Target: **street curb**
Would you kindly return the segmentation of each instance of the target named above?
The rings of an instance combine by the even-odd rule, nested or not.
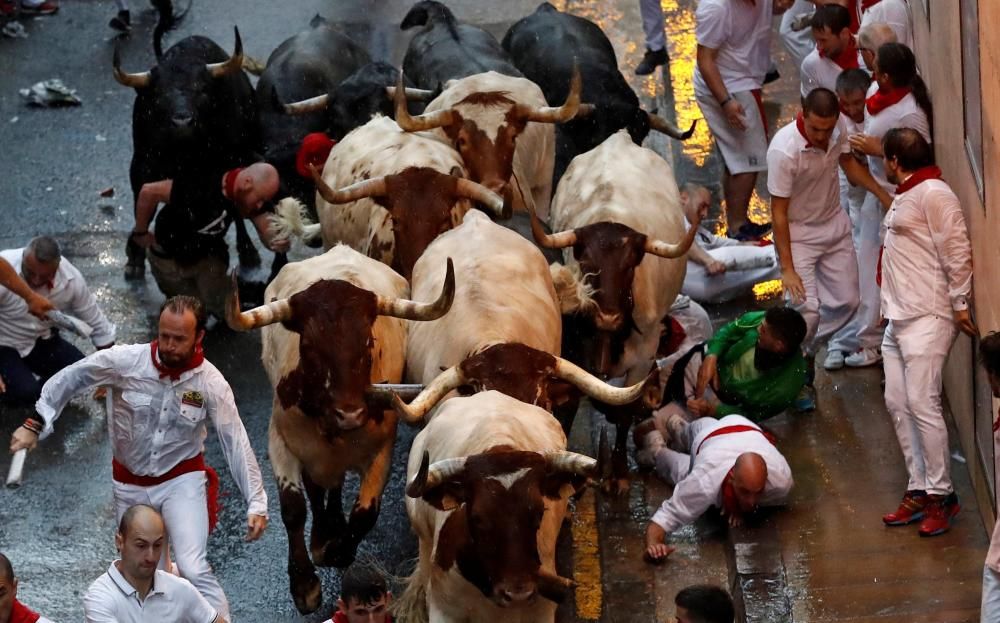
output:
[[[770,517],[765,517],[760,524],[749,527],[729,528],[726,541],[730,572],[730,586],[737,612],[737,620],[749,623],[789,623],[793,622],[791,602],[788,595],[785,569],[781,554],[780,535],[776,525]]]

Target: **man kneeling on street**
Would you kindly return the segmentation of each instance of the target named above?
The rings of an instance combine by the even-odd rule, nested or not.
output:
[[[114,542],[121,558],[113,562],[105,573],[93,582],[83,598],[86,623],[139,623],[147,621],[162,623],[226,623],[226,619],[215,610],[189,581],[157,568],[167,540],[166,529],[162,516],[150,506],[138,504],[128,508],[122,515]]]
[[[722,327],[706,343],[697,345],[660,374],[666,375],[665,390],[657,417],[662,420],[675,412],[687,419],[740,414],[755,422],[774,416],[793,405],[806,380],[806,366],[800,347],[806,333],[806,324],[800,313],[789,307],[775,307],[765,311],[749,312]],[[650,420],[646,425],[649,429],[654,425]]]
[[[664,542],[666,536],[685,525],[692,523],[714,504],[727,519],[730,526],[741,525],[745,517],[761,506],[779,505],[784,502],[793,484],[790,467],[785,459],[761,429],[748,419],[738,415],[730,415],[721,419],[701,418],[689,423],[676,413],[667,423],[670,448],[661,431],[654,429],[645,434],[638,459],[641,465],[654,466],[660,476],[674,485],[673,495],[665,500],[651,519],[646,531],[645,559],[654,562],[662,561],[675,549]]]

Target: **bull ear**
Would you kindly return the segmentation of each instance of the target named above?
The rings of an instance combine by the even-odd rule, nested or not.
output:
[[[453,480],[448,480],[428,490],[423,494],[422,499],[429,504],[442,511],[450,511],[456,509],[465,502],[464,487],[459,481]]]
[[[560,472],[548,472],[543,479],[541,486],[541,491],[542,495],[551,500],[556,501],[567,498],[583,490],[589,480],[586,476],[560,471]]]

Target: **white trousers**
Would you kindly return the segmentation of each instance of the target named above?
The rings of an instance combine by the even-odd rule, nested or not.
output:
[[[711,93],[702,93],[696,89],[695,96],[706,123],[711,131],[728,170],[733,175],[767,170],[767,153],[768,143],[764,120],[752,91],[733,92],[729,94],[743,106],[746,130],[739,130],[732,127],[717,100]]]
[[[780,278],[780,268],[778,267],[773,246],[759,247],[751,245],[722,246],[705,251],[714,259],[728,265],[758,265],[758,267],[743,270],[737,269],[728,269],[723,274],[710,275],[706,272],[705,267],[692,261],[688,261],[686,274],[681,291],[696,301],[711,303],[720,303],[729,301],[749,293],[755,283]],[[762,258],[771,260],[771,266],[760,266]]]
[[[815,9],[815,5],[808,0],[796,0],[791,8],[783,14],[779,30],[780,37],[783,45],[787,49],[796,68],[801,67],[802,62],[815,47],[815,42],[812,36],[812,30],[808,27],[799,31],[793,31],[790,24],[801,15],[812,13]]]
[[[666,41],[664,29],[665,20],[661,5],[659,0],[640,0],[640,9],[645,39],[646,48],[653,51],[663,50],[666,46]]]
[[[136,504],[146,504],[159,511],[163,517],[173,558],[181,576],[190,581],[223,618],[228,620],[230,616],[229,604],[224,592],[207,560],[208,516],[206,497],[207,480],[204,472],[198,471],[184,474],[154,487],[145,487],[113,481],[113,487],[117,524],[128,508]],[[166,547],[160,562],[160,569],[166,569],[167,553]]]
[[[848,234],[823,243],[804,243],[792,241],[791,246],[792,260],[796,272],[802,280],[806,295],[806,301],[794,306],[802,315],[807,325],[807,335],[802,345],[807,355],[814,355],[819,345],[823,343],[836,331],[845,325],[858,308],[858,279],[857,262],[852,241]]]
[[[706,427],[718,426],[718,420],[714,418],[704,417],[693,420],[686,424],[681,430],[677,440],[678,446],[687,451],[678,451],[665,447],[656,453],[656,470],[659,476],[674,486],[691,472],[692,463],[691,448],[693,442]]]
[[[902,321],[890,320],[882,345],[885,379],[885,403],[893,422],[909,476],[908,490],[925,490],[928,494],[945,495],[953,491],[950,473],[950,456],[947,428],[943,417],[941,399],[943,366],[958,332],[952,319],[933,316],[922,316]]]
[[[832,337],[828,346],[832,350],[841,350],[845,352],[853,352],[862,348],[877,348],[882,342],[883,331],[881,320],[880,288],[877,283],[876,278],[879,256],[882,244],[881,226],[883,215],[881,204],[874,195],[867,193],[855,219],[852,215],[853,228],[856,233],[855,241],[859,281],[858,282],[860,301],[857,311],[846,325]]]
[[[980,621],[983,623],[1000,623],[1000,574],[985,565],[984,566]]]

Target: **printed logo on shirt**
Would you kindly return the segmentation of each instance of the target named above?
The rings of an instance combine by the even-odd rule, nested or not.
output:
[[[198,391],[187,391],[182,395],[181,404],[192,406],[198,408],[202,408],[204,405],[204,399],[202,393]]]

